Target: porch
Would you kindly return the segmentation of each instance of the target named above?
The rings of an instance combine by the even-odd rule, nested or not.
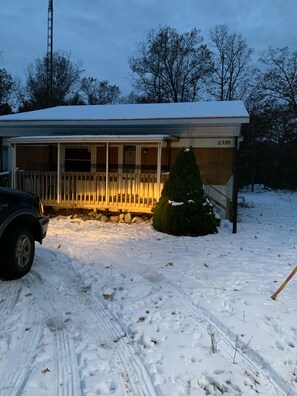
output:
[[[80,208],[116,212],[116,211],[140,213],[150,213],[159,199],[164,185],[168,177],[168,170],[180,148],[176,138],[168,135],[164,135],[84,136],[33,136],[12,138],[8,140],[12,149],[11,154],[12,171],[10,185],[15,188],[37,194],[45,206],[65,208]],[[199,150],[199,157],[203,159],[201,166],[203,179],[214,182],[213,186],[204,182],[205,194],[212,200],[221,218],[232,219],[232,208],[228,186],[232,181],[231,164],[233,156],[233,149],[224,149],[224,155],[218,153],[218,149],[195,149]]]

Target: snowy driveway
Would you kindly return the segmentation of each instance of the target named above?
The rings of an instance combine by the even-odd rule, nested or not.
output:
[[[266,192],[259,194],[245,194],[245,207],[240,209],[240,220],[237,234],[232,236],[230,224],[224,222],[218,234],[201,238],[175,237],[154,232],[150,224],[133,225],[105,223],[67,218],[51,219],[48,235],[42,246],[37,246],[35,263],[31,272],[21,280],[10,282],[0,281],[0,396],[27,395],[33,396],[52,395],[223,395],[297,395],[297,307],[297,278],[293,280],[274,302],[270,297],[296,265],[297,233],[297,195]]]

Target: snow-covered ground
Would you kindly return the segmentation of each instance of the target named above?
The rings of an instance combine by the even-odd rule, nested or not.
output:
[[[238,233],[233,235],[230,222],[223,222],[218,234],[198,238],[169,236],[155,231],[149,223],[126,225],[60,217],[51,219],[48,234],[42,246],[36,246],[36,258],[31,272],[21,280],[9,282],[0,281],[0,395],[60,396],[93,395],[265,395],[270,396],[297,395],[297,274],[275,300],[270,298],[297,265],[297,193],[265,191],[260,192],[240,194]]]

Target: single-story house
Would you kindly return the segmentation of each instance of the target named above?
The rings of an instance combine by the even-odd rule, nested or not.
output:
[[[220,208],[222,216],[229,218],[236,188],[234,181],[236,154],[241,137],[241,125],[250,121],[247,111],[241,100],[227,102],[199,102],[183,103],[62,106],[0,117],[0,138],[1,172],[10,171],[11,186],[36,193],[41,197],[44,205],[101,209],[116,211],[150,212],[159,198],[172,163],[181,148],[190,146],[194,149],[206,192]]]

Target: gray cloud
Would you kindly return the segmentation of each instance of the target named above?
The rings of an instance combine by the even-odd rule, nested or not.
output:
[[[296,0],[111,0],[107,1],[91,0],[54,0],[54,48],[71,52],[73,60],[80,59],[84,61],[85,75],[104,79],[109,79],[110,83],[119,85],[125,94],[130,91],[128,57],[132,55],[137,42],[144,41],[150,30],[160,24],[172,26],[180,32],[185,32],[198,27],[207,41],[209,30],[217,24],[226,23],[232,31],[241,33],[246,39],[250,47],[255,48],[256,56],[270,45],[281,47],[288,45],[292,49],[296,50],[297,36],[296,24],[297,18]],[[24,70],[36,58],[44,55],[46,51],[48,0],[0,0],[0,47],[3,57],[1,66],[6,68],[13,74],[24,76]]]

